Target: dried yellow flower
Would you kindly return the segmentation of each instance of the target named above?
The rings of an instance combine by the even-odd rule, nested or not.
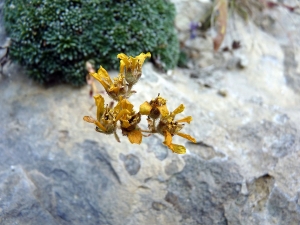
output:
[[[167,131],[165,133],[165,141],[162,143],[164,144],[175,153],[180,154],[184,154],[186,153],[186,149],[185,147],[181,145],[175,144],[172,143],[172,138],[171,134]]]
[[[140,113],[136,113],[133,109],[133,105],[126,99],[122,99],[115,108],[118,111],[126,110],[129,112],[128,113],[123,115],[120,119],[122,134],[128,137],[129,141],[132,143],[140,144],[142,140],[142,134],[139,127],[138,126],[138,122],[139,124],[141,120],[141,116]]]
[[[125,109],[119,110],[120,109],[116,107],[114,108],[109,108],[108,105],[104,108],[104,99],[101,95],[98,95],[94,96],[96,107],[97,105],[97,115],[96,113],[97,118],[96,120],[92,117],[91,116],[87,116],[83,117],[83,120],[89,123],[94,123],[96,126],[96,131],[102,133],[109,134],[113,134],[113,132],[118,140],[116,133],[117,125],[118,120],[119,120],[125,115],[130,113],[129,111]]]
[[[150,103],[146,101],[140,107],[140,113],[143,115],[148,115],[150,118],[155,119],[156,119],[161,115],[164,117],[169,115],[169,112],[166,105],[166,100],[163,98],[159,96],[154,99],[150,101]]]
[[[196,141],[194,138],[187,134],[181,133],[180,132],[184,125],[180,123],[185,122],[190,123],[193,117],[189,116],[179,120],[175,121],[175,116],[180,113],[184,111],[184,105],[182,104],[179,106],[172,112],[167,116],[166,117],[162,117],[157,127],[157,131],[165,137],[165,141],[163,143],[167,146],[174,152],[178,154],[184,154],[186,151],[185,147],[180,145],[174,144],[172,142],[172,136],[177,135],[187,139],[195,143]]]
[[[185,108],[183,104],[179,105],[174,111],[170,112],[167,107],[167,100],[159,96],[149,102],[147,101],[140,105],[138,114],[134,110],[134,106],[128,99],[135,91],[131,90],[133,85],[137,83],[142,74],[142,65],[147,57],[151,57],[150,53],[145,54],[143,53],[135,57],[125,55],[124,53],[121,53],[117,56],[120,60],[120,70],[119,74],[116,78],[112,79],[104,68],[100,67],[97,73],[91,73],[89,74],[99,81],[112,99],[118,102],[115,107],[106,105],[104,105],[104,98],[100,95],[94,96],[96,107],[97,105],[96,119],[90,116],[83,117],[84,121],[95,124],[97,132],[108,134],[113,134],[118,142],[119,140],[116,130],[121,129],[123,135],[128,137],[129,141],[133,144],[140,144],[142,141],[144,136],[148,137],[152,134],[158,133],[164,136],[165,139],[163,143],[165,145],[175,153],[180,154],[186,153],[186,150],[184,146],[172,143],[172,137],[176,135],[180,136],[190,141],[195,142],[197,141],[191,136],[180,132],[184,126],[184,123],[190,123],[193,117],[189,116],[178,120],[175,120],[176,115],[182,113]],[[139,127],[142,115],[147,115],[148,130],[144,130]],[[146,135],[142,133],[148,133]]]
[[[118,54],[117,57],[117,58],[121,59],[120,64],[120,72],[121,74],[125,74],[125,78],[128,83],[128,85],[132,85],[136,83],[138,81],[142,74],[142,66],[146,58],[151,57],[151,55],[149,52],[145,54],[143,53],[135,57],[129,56],[129,57],[123,53]]]
[[[100,82],[109,96],[113,99],[117,101],[118,101],[119,97],[124,96],[127,92],[127,86],[126,84],[124,75],[121,74],[117,77],[112,80],[109,75],[107,71],[101,66],[98,71],[97,73],[91,73],[90,75],[92,76]]]

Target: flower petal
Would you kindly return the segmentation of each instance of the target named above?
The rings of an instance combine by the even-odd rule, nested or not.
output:
[[[83,120],[89,123],[93,123],[103,131],[104,131],[105,133],[106,129],[100,122],[89,116],[85,116],[84,115]]]
[[[117,104],[114,108],[114,111],[117,115],[122,109],[121,103],[122,99],[122,95],[121,97],[120,95],[119,100]]]
[[[123,99],[121,102],[122,109],[126,109],[130,112],[133,112],[133,107],[134,107],[127,99]]]
[[[136,67],[137,67],[138,63],[139,62],[137,57],[130,57],[131,67],[132,72]]]
[[[83,120],[89,123],[95,123],[96,120],[90,116],[85,116],[84,115]]]
[[[122,109],[125,109],[129,111],[128,115],[129,113],[130,115],[133,111],[133,107],[135,107],[126,99],[122,99],[122,97],[120,97],[119,100],[118,104],[114,107],[114,111],[117,115]]]
[[[129,57],[125,54],[123,53],[121,53],[117,55],[117,58],[121,59],[121,61],[123,61],[126,67],[126,70],[130,65]]]
[[[192,120],[192,118],[193,117],[189,116],[187,117],[186,117],[176,121],[176,122],[180,123],[185,122],[187,122],[189,125]]]
[[[117,59],[118,58],[122,60],[125,60],[123,59],[128,60],[129,57],[125,54],[124,53],[120,53],[117,55]]]
[[[94,95],[95,102],[97,109],[97,119],[99,122],[104,112],[104,98],[99,94],[95,96]]]
[[[167,100],[163,98],[160,96],[159,96],[154,100],[157,101],[159,105],[165,105],[167,101]]]
[[[120,73],[123,74],[124,73],[125,63],[122,59],[120,62]]]
[[[142,66],[146,58],[151,57],[151,53],[149,52],[145,54],[143,53],[142,53],[139,55],[135,57],[139,60],[139,65]]]
[[[100,66],[99,70],[97,72],[98,76],[99,76],[106,81],[111,81],[111,79],[107,71],[101,66]]]
[[[189,140],[190,141],[194,143],[196,143],[196,139],[191,136],[187,134],[181,133],[177,133],[176,135],[180,136]]]
[[[115,121],[117,121],[121,119],[123,115],[124,116],[126,114],[130,114],[130,112],[128,110],[124,109],[122,109],[117,115]]]
[[[157,108],[160,112],[160,113],[163,117],[167,117],[169,114],[169,112],[166,105],[161,105],[163,106],[158,106]]]
[[[175,153],[180,154],[185,154],[186,152],[186,148],[184,146],[175,144],[172,144],[170,149]]]
[[[142,134],[140,130],[134,130],[130,132],[129,132],[127,136],[128,136],[129,141],[133,144],[135,143],[136,144],[140,144],[142,141]]]
[[[106,128],[99,122],[97,120],[96,123],[95,123],[97,127],[99,127],[102,131],[106,132]]]
[[[164,134],[165,138],[165,141],[162,143],[164,144],[168,146],[168,147],[172,145],[171,141],[172,143],[172,138],[171,134],[167,131],[166,130]]]
[[[101,83],[106,90],[108,90],[113,83],[107,71],[101,66],[100,67],[97,73],[90,73],[91,77],[92,76]]]
[[[118,94],[120,89],[120,87],[117,87],[113,85],[108,89],[108,93],[109,91],[110,93],[113,92],[116,94]]]
[[[172,113],[175,117],[176,114],[178,114],[184,111],[185,108],[183,104],[179,105]]]
[[[140,106],[139,112],[143,115],[149,115],[152,108],[152,106],[146,101],[141,105]]]

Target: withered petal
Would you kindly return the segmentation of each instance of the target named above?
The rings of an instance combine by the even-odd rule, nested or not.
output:
[[[140,105],[140,107],[139,112],[143,115],[149,115],[152,108],[152,107],[146,100],[144,103]]]
[[[131,67],[132,67],[131,70],[133,71],[136,67],[138,62],[138,58],[136,57],[130,57]]]
[[[122,109],[117,115],[115,121],[117,121],[121,119],[123,115],[124,116],[126,114],[130,114],[130,112],[128,110],[124,109]]]
[[[98,78],[103,79],[108,82],[112,83],[112,81],[107,71],[101,66],[100,67],[97,73],[96,72]],[[95,76],[93,75],[95,75],[95,73],[91,75]],[[95,78],[97,79],[96,76]]]
[[[89,123],[95,123],[96,120],[90,116],[85,116],[84,115],[83,120]]]
[[[101,66],[100,67],[98,71],[98,73],[90,73],[90,75],[94,77],[94,78],[100,82],[105,89],[106,90],[108,90],[113,83],[107,71]]]
[[[123,53],[121,53],[117,55],[117,58],[121,59],[121,61],[123,61],[127,69],[130,65],[129,57],[125,54]]]
[[[85,116],[84,115],[83,120],[89,123],[93,123],[103,131],[104,131],[105,133],[106,129],[101,123],[90,116]]]
[[[120,62],[120,74],[123,74],[124,73],[124,69],[126,65],[124,61],[122,59]]]
[[[165,117],[167,117],[169,114],[169,112],[166,105],[161,105],[163,106],[158,106],[157,108],[162,116]]]
[[[185,108],[183,104],[180,104],[172,113],[174,116],[184,111]]]
[[[189,125],[192,120],[192,118],[193,117],[189,116],[187,117],[186,117],[176,121],[176,122],[180,123],[185,122],[187,122]]]
[[[123,99],[121,102],[122,109],[126,109],[131,112],[133,112],[133,106],[134,108],[133,104],[130,103],[127,99]]]
[[[168,146],[170,146],[172,143],[172,135],[167,131],[164,132],[165,140],[163,143]]]
[[[113,85],[109,88],[108,92],[115,92],[113,93],[118,94],[120,89],[120,87],[117,87]]]
[[[171,144],[171,148],[170,148],[174,153],[181,154],[185,154],[186,152],[186,148],[184,146],[175,144]]]
[[[140,144],[142,141],[142,134],[140,130],[134,130],[132,131],[127,134],[129,140],[132,144],[136,143],[134,144]]]
[[[177,135],[187,139],[192,142],[195,143],[196,143],[196,139],[189,135],[184,133],[179,133],[181,132],[177,133]]]
[[[136,56],[136,57],[139,61],[140,66],[142,66],[146,58],[151,57],[151,53],[149,52],[145,53],[147,54],[143,53],[139,54],[141,55]]]
[[[123,109],[125,109],[129,111],[130,112],[129,114],[133,112],[133,108],[134,106],[126,99],[124,99],[121,97],[120,96],[118,104],[115,106],[114,111],[114,112],[118,113]]]
[[[99,122],[104,112],[104,98],[99,94],[94,96],[95,102],[97,109],[97,119]]]

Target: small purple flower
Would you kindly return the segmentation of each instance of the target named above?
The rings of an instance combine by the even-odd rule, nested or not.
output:
[[[197,22],[191,22],[190,25],[190,38],[193,39],[197,36],[197,32],[196,32],[199,27],[199,23]]]

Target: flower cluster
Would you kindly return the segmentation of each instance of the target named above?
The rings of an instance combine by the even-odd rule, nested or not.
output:
[[[146,101],[139,107],[139,112],[134,111],[134,106],[127,100],[135,91],[132,90],[133,85],[137,83],[142,74],[142,66],[146,58],[151,57],[150,53],[145,54],[143,53],[135,57],[129,57],[123,53],[117,55],[120,60],[120,70],[119,74],[116,78],[112,79],[104,68],[101,66],[97,73],[90,73],[90,75],[100,82],[109,96],[114,100],[118,102],[115,107],[105,105],[104,98],[99,94],[94,96],[95,102],[97,108],[96,119],[90,116],[83,117],[84,121],[95,124],[96,126],[95,131],[106,134],[113,134],[118,142],[120,142],[119,138],[117,134],[117,130],[120,129],[123,135],[128,137],[129,141],[132,143],[140,144],[143,138],[155,133],[163,135],[166,140],[162,143],[165,145],[175,153],[179,154],[183,154],[187,151],[184,146],[172,143],[172,136],[177,135],[187,139],[195,143],[196,141],[194,138],[187,134],[180,132],[184,126],[184,123],[190,123],[193,117],[189,116],[175,121],[175,116],[184,111],[184,105],[182,104],[170,113],[166,105],[167,101],[159,95],[154,100],[153,98],[150,102]],[[142,115],[147,115],[148,129],[144,131],[139,125]]]

